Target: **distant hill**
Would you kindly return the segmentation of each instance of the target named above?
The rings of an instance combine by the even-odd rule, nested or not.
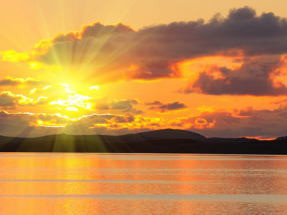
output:
[[[207,143],[245,143],[253,141],[257,141],[261,142],[259,140],[250,138],[243,138],[245,137],[239,138],[223,138],[213,137],[211,138],[207,138],[204,140],[203,141]]]
[[[287,140],[287,136],[281,136],[283,137],[279,137],[274,140]]]
[[[148,140],[168,139],[184,139],[199,140],[203,140],[207,138],[204,136],[194,132],[184,130],[174,129],[163,129],[161,130],[156,130],[147,132],[143,132],[135,134],[131,134],[120,136],[120,138],[124,140],[126,142],[136,142]]]
[[[206,139],[206,137],[197,133],[189,131],[176,129],[163,129],[161,130],[156,130],[147,132],[137,133],[137,135],[148,138],[157,139],[196,139],[196,140],[201,139]]]
[[[205,153],[228,154],[287,154],[287,137],[280,137],[272,141],[261,141],[256,139],[240,138],[207,138],[199,134],[193,132],[182,130],[165,129],[133,134],[129,134],[120,136],[102,135],[68,135],[64,134],[52,135],[34,138],[24,138],[0,136],[0,152],[82,152],[96,152],[103,153],[107,152],[112,153]]]

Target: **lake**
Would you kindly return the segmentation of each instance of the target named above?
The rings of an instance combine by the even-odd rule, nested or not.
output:
[[[0,153],[0,215],[41,215],[45,214],[54,215],[66,214],[70,215],[91,214],[115,215],[140,214],[211,214],[253,214],[287,214],[287,156],[233,155],[161,154],[100,154],[22,153]]]

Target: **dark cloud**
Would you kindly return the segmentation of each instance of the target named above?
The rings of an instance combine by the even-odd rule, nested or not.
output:
[[[42,126],[38,126],[20,125],[12,125],[0,124],[0,135],[6,136],[17,137],[38,137],[56,134],[60,134],[63,133],[64,129],[64,127],[53,127],[49,126],[49,127]]]
[[[34,100],[26,97],[22,95],[13,94],[9,91],[3,91],[0,95],[0,106],[6,109],[13,109],[17,107],[18,106],[31,106],[40,105],[44,105],[48,103],[48,101],[46,97],[39,97],[38,100]]]
[[[63,131],[64,133],[72,135],[109,135],[110,133],[107,127],[102,127],[96,126],[88,128],[85,124],[79,124],[77,125],[70,124],[66,125]]]
[[[43,114],[38,114],[36,115],[38,120],[40,120],[44,122],[47,122],[57,125],[65,124],[69,122],[69,118],[58,115],[52,114],[45,114],[41,113]]]
[[[245,7],[231,10],[227,18],[224,18],[219,15],[214,16],[210,21],[206,23],[202,20],[186,22],[176,22],[165,25],[157,25],[143,28],[138,31],[134,31],[129,27],[124,25],[110,26],[104,26],[98,23],[89,26],[85,26],[81,32],[64,35],[58,35],[52,40],[53,44],[46,54],[36,56],[36,59],[47,64],[59,64],[65,67],[74,68],[74,70],[80,69],[81,65],[85,65],[86,75],[90,78],[97,78],[98,81],[115,81],[120,78],[150,80],[166,78],[181,78],[182,76],[178,63],[188,60],[201,57],[218,55],[251,57],[265,55],[272,55],[285,54],[287,50],[287,19],[276,16],[272,13],[263,13],[258,17],[253,9]]]
[[[224,67],[218,67],[213,65],[209,66],[206,66],[204,70],[200,72],[196,80],[191,82],[187,84],[187,86],[179,90],[180,92],[189,93],[193,92],[206,94],[219,95],[225,94],[232,95],[245,95],[266,96],[270,96],[287,95],[287,87],[281,82],[272,80],[275,75],[276,77],[276,73],[280,73],[280,69],[283,65],[283,62],[278,59],[257,58],[243,63],[241,67],[236,69],[231,69]]]
[[[9,113],[4,111],[0,111],[0,125],[1,123],[5,124],[22,125],[38,125],[38,121],[41,120],[43,124],[44,123],[49,123],[50,125],[54,125],[56,126],[70,122],[68,121],[70,120],[66,117],[56,114],[42,114],[22,113]]]
[[[127,33],[135,31],[134,30],[128,26],[121,23],[118,24],[114,26],[115,25],[102,25],[102,24],[98,22],[90,25],[85,25],[80,32],[70,32],[66,34],[59,34],[54,37],[52,41],[53,43],[72,42],[86,38],[91,37],[98,38],[103,36],[108,35],[119,33],[123,33],[121,34]]]
[[[114,122],[119,123],[133,122],[135,119],[136,118],[132,115],[128,115],[124,116],[115,116],[117,117],[113,118]]]
[[[134,107],[131,105],[135,105],[139,103],[135,100],[122,100],[120,101],[113,101],[111,104],[111,109],[116,110],[121,110],[128,111],[132,109]]]
[[[37,118],[35,115],[31,114],[11,114],[4,111],[0,111],[0,124],[7,125],[14,125],[23,126],[27,126],[33,123],[36,123],[37,119]]]
[[[81,117],[77,120],[75,121],[69,122],[70,125],[81,125],[81,124],[86,126],[87,128],[92,126],[96,124],[107,124],[109,121],[110,120],[116,116],[117,115],[105,114],[94,114],[90,115]]]
[[[136,114],[141,114],[144,113],[140,110],[135,109],[133,106],[138,104],[138,101],[134,99],[128,100],[114,100],[109,102],[107,99],[108,98],[102,98],[98,99],[91,100],[93,101],[91,102],[95,102],[94,108],[97,110],[118,110],[124,112],[128,112]]]
[[[237,113],[238,115],[239,116],[245,116],[243,117],[249,116],[253,116],[254,115],[254,111],[252,106],[247,107],[245,110],[241,110]]]
[[[181,103],[177,101],[178,102],[168,103],[164,104],[157,101],[150,103],[147,104],[152,105],[154,105],[148,109],[150,110],[154,110],[157,111],[161,113],[164,113],[172,111],[183,110],[187,108],[187,106],[183,103]]]
[[[10,108],[15,108],[16,106],[19,102],[20,99],[21,101],[21,97],[16,97],[12,94],[9,92],[5,92],[5,91],[1,93],[0,98],[0,105],[1,107]]]
[[[89,115],[81,117],[77,120],[75,121],[71,121],[67,124],[72,125],[84,125],[88,128],[89,127],[94,126],[97,124],[103,124],[122,123],[133,122],[135,118],[134,116],[130,114],[124,115],[103,114],[91,114],[93,115]]]

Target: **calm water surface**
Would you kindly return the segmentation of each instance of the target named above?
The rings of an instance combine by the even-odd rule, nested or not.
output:
[[[0,153],[0,214],[7,215],[53,215],[106,214],[110,215],[143,214],[160,214],[164,215],[173,214],[253,214],[287,214],[287,156],[222,155],[191,155],[169,154],[64,154],[34,153]]]

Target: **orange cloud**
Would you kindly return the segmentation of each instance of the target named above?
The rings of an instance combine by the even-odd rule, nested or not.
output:
[[[269,103],[271,104],[283,104],[287,102],[287,99],[280,99],[278,100],[276,100]]]
[[[200,70],[198,77],[194,80],[189,82],[185,87],[180,89],[179,91],[187,94],[193,92],[205,94],[218,95],[243,95],[266,96],[274,96],[285,95],[287,92],[287,87],[282,82],[276,81],[275,83],[274,79],[276,71],[284,64],[278,56],[276,57],[259,57],[251,59],[246,58],[243,64],[235,69],[230,69],[226,67],[219,67],[215,65],[207,65],[202,72]]]

